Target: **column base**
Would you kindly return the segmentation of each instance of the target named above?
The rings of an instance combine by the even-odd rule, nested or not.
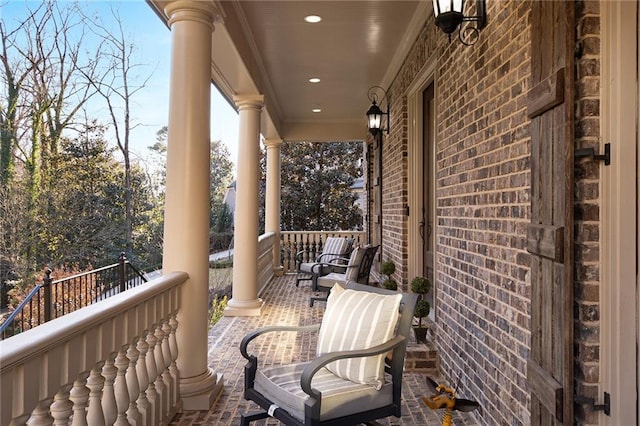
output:
[[[181,378],[179,385],[180,397],[182,401],[182,411],[208,411],[211,407],[223,388],[223,376],[214,372],[213,370],[207,369],[204,373],[198,376],[187,378]]]
[[[276,266],[278,267],[274,267],[273,270],[274,276],[278,277],[282,277],[284,274],[284,267],[282,266]]]
[[[264,303],[261,299],[257,299],[250,301],[236,301],[232,298],[230,299],[224,312],[224,316],[260,316],[262,307],[263,307]]]

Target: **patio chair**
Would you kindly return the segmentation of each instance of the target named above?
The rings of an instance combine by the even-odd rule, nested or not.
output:
[[[353,242],[353,238],[327,237],[321,252],[313,262],[303,262],[304,250],[300,251],[296,254],[296,287],[299,286],[300,281],[312,280],[313,276],[312,271],[313,266],[319,263],[327,264],[333,264],[330,266],[325,266],[321,269],[317,269],[316,273],[320,274],[333,272],[338,265],[338,260],[348,256],[351,250]]]
[[[338,284],[331,290],[321,325],[307,326],[275,326],[260,329],[246,335],[240,345],[241,355],[248,360],[245,369],[245,399],[253,401],[261,407],[260,411],[241,414],[241,425],[248,426],[250,422],[272,416],[287,425],[347,425],[369,422],[390,416],[400,417],[403,368],[408,337],[417,297],[414,293],[404,293],[348,282],[345,288]],[[248,353],[248,345],[256,338],[267,333],[285,331],[318,332],[316,358],[309,362],[274,366],[270,360],[263,360],[260,366],[257,356]]]
[[[349,259],[336,259],[333,264],[316,264],[312,269],[312,287],[314,291],[321,292],[329,292],[335,283],[344,284],[349,281],[354,281],[368,286],[370,272],[374,258],[379,246],[368,246],[357,247],[353,250]],[[344,272],[335,272],[323,273],[333,265],[337,267],[347,264]],[[312,296],[310,299],[310,306],[313,307],[316,301],[327,301],[327,296]]]

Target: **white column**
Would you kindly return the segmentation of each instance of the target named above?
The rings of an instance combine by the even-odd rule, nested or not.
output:
[[[283,140],[275,139],[265,140],[267,164],[266,173],[266,189],[265,212],[265,232],[274,232],[276,236],[273,247],[273,262],[274,274],[277,276],[283,276],[283,268],[281,264],[280,247],[280,225],[281,181],[281,167],[280,146]]]
[[[180,392],[184,410],[208,410],[222,387],[222,378],[208,368],[208,329],[208,277],[209,191],[211,56],[213,23],[218,16],[212,2],[179,0],[170,3],[165,7],[172,35],[170,95],[170,105],[168,129],[166,190],[163,265],[163,272],[183,271],[188,273],[190,279],[180,288],[180,309],[177,316],[179,325],[176,335],[179,351],[177,363],[180,374]],[[154,359],[153,347],[149,347],[147,358]]]
[[[263,105],[263,95],[251,95],[249,96],[235,96],[234,100],[239,110],[239,152],[237,162],[236,201],[234,235],[234,259],[232,295],[225,310],[225,316],[256,316],[260,314],[263,303],[257,296],[258,286],[258,227],[259,181],[260,177],[259,156],[260,116]]]

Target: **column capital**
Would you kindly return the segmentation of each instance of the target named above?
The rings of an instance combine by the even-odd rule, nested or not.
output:
[[[266,139],[263,141],[266,148],[278,148],[283,142],[283,140],[281,139]]]
[[[255,94],[253,95],[234,95],[233,100],[236,105],[240,110],[253,109],[261,110],[264,104],[264,95]]]
[[[164,10],[169,18],[168,23],[170,27],[176,22],[181,21],[193,21],[203,23],[209,25],[213,29],[213,23],[217,21],[220,16],[218,11],[212,3],[208,2],[188,0],[177,0],[169,3],[165,6]]]

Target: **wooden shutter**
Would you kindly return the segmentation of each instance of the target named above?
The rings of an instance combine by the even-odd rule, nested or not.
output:
[[[573,186],[574,48],[574,3],[569,1],[531,1],[531,90],[529,94],[528,114],[531,119],[531,223],[528,229],[528,250],[531,254],[531,350],[528,362],[528,380],[531,392],[531,425],[573,425]]]

